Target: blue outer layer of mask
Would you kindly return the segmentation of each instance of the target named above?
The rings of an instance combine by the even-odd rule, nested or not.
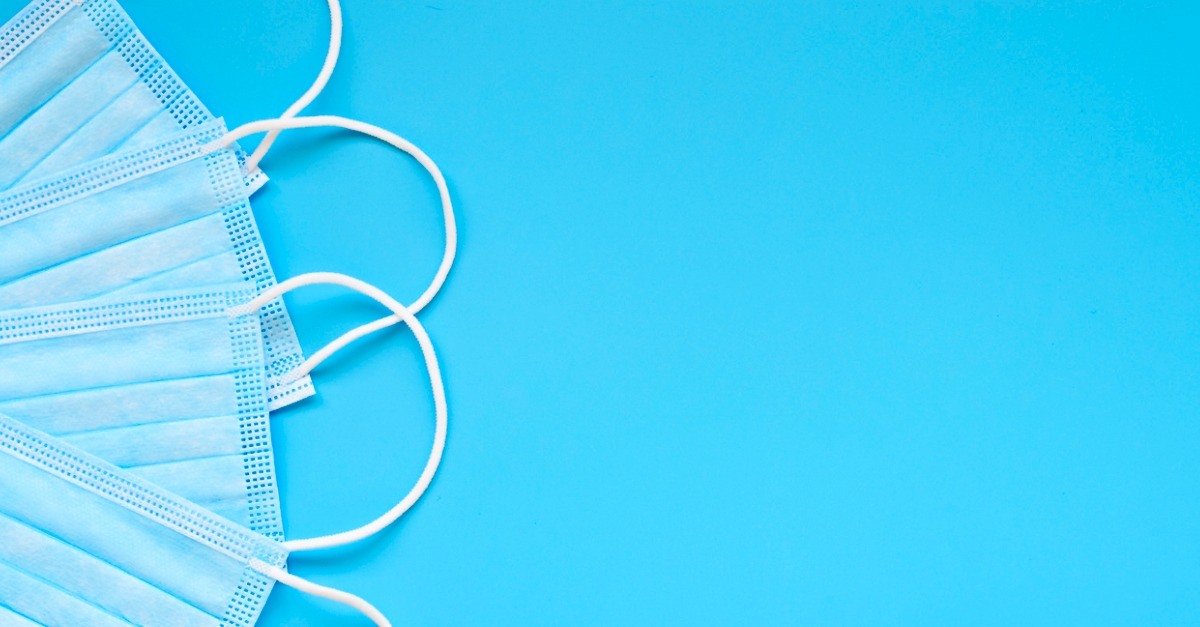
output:
[[[0,413],[52,435],[261,534],[277,539],[283,536],[265,390],[261,333],[257,314],[229,316],[229,308],[249,301],[256,294],[250,284],[103,300],[79,304],[0,313]]]
[[[0,29],[0,190],[40,178],[108,154],[150,146],[178,132],[213,120],[213,116],[159,55],[114,0],[35,0]],[[246,183],[256,190],[267,180],[257,171]]]
[[[66,171],[55,177],[0,193],[0,310],[44,306],[96,298],[249,281],[261,292],[276,283],[253,217],[236,155],[230,149],[214,150],[207,147],[226,132],[217,120],[150,148],[104,158]],[[291,381],[286,376],[305,360],[283,301],[277,300],[260,311],[267,363],[268,400],[273,410],[314,394],[310,377]]]
[[[222,518],[35,429],[0,414],[0,554],[0,624],[16,626],[89,627],[169,626],[182,627],[248,627],[255,624],[275,581],[262,573],[262,564],[282,568],[288,556],[284,546]]]

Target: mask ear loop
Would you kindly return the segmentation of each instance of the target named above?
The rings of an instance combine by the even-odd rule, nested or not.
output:
[[[298,288],[311,285],[335,285],[348,288],[372,298],[389,309],[409,327],[418,341],[428,372],[435,406],[436,420],[434,443],[424,470],[413,487],[393,508],[375,520],[357,529],[311,539],[286,541],[282,544],[291,552],[315,550],[338,547],[365,539],[378,533],[393,523],[409,510],[427,490],[438,470],[444,451],[448,429],[448,407],[441,371],[433,344],[423,326],[415,316],[412,309],[403,305],[376,287],[352,277],[335,273],[311,273],[298,276],[277,285],[247,303],[230,309],[227,315],[234,317],[253,314],[269,303]]]
[[[437,164],[417,146],[392,132],[371,124],[338,116],[322,115],[258,121],[243,125],[231,131],[208,147],[209,152],[225,148],[248,136],[265,132],[276,132],[289,129],[330,127],[346,129],[376,138],[412,156],[432,177],[438,189],[444,218],[445,246],[442,261],[431,283],[420,297],[405,309],[414,316],[433,300],[446,281],[456,256],[458,237],[453,205],[446,180]],[[397,314],[365,324],[350,331],[310,357],[307,361],[281,380],[284,384],[304,377],[339,350],[365,336],[400,323],[404,319]]]
[[[375,607],[360,597],[340,590],[320,585],[291,574],[284,570],[253,558],[249,565],[255,570],[287,586],[308,594],[333,601],[357,610],[372,620],[379,627],[391,627],[391,622]]]
[[[294,117],[302,110],[314,101],[326,86],[336,66],[340,54],[343,26],[342,11],[338,0],[328,0],[331,23],[330,42],[323,65],[316,79],[306,92],[281,115],[281,119],[289,119]],[[257,170],[261,161],[273,145],[280,133],[279,129],[268,133],[247,159],[244,166],[244,172],[251,173]]]

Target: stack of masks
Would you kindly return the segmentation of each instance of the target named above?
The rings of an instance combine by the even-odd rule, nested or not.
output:
[[[453,263],[456,235],[446,182],[432,161],[408,141],[375,126],[332,116],[294,117],[322,90],[338,58],[342,17],[336,0],[329,0],[333,28],[326,63],[312,88],[279,119],[256,122],[228,132],[154,50],[114,0],[36,0],[0,29],[0,625],[253,626],[276,582],[354,607],[384,626],[388,620],[361,598],[302,580],[286,571],[288,553],[344,545],[370,536],[396,520],[420,498],[436,473],[446,435],[446,401],[434,348],[415,315],[437,294]],[[254,220],[249,198],[266,180],[257,165],[282,129],[331,125],[371,135],[416,158],[431,173],[439,189],[446,228],[446,251],[430,288],[407,307],[361,280],[320,272],[277,283]],[[268,413],[316,393],[309,373],[326,358],[358,338],[402,322],[415,333],[428,367],[437,416],[434,449],[416,486],[392,510],[360,529],[314,539],[284,540]],[[369,296],[388,309],[388,316],[356,328],[306,359],[281,296],[294,289],[313,284],[337,284]],[[246,154],[236,142],[260,133],[269,133],[254,154]]]

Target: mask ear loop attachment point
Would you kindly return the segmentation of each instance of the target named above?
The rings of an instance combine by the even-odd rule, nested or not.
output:
[[[426,307],[436,296],[446,281],[455,261],[458,240],[456,218],[447,182],[437,163],[413,143],[386,129],[364,122],[337,116],[324,115],[275,119],[248,123],[233,130],[220,139],[206,146],[205,150],[218,150],[228,147],[246,137],[260,133],[302,128],[340,128],[364,134],[384,142],[411,156],[429,173],[437,188],[443,213],[445,244],[442,260],[432,281],[418,299],[405,309],[414,315]],[[298,378],[305,376],[336,351],[360,338],[403,321],[402,317],[393,315],[363,325],[347,333],[305,362],[294,376]]]
[[[333,601],[357,610],[372,620],[379,627],[391,627],[392,623],[375,607],[360,597],[340,590],[320,585],[291,574],[284,570],[256,559],[250,559],[249,566],[254,570],[282,584],[302,592]]]
[[[249,302],[229,309],[227,314],[232,317],[253,314],[269,303],[298,288],[313,285],[336,285],[356,291],[375,300],[392,311],[394,315],[383,320],[399,319],[409,327],[418,341],[429,376],[436,417],[434,442],[427,462],[418,480],[406,495],[390,510],[375,520],[357,529],[311,539],[286,541],[282,544],[291,552],[317,550],[341,546],[365,539],[378,533],[396,521],[414,506],[428,489],[440,465],[444,452],[448,430],[448,407],[444,383],[435,349],[428,334],[410,307],[406,307],[379,289],[363,281],[339,273],[311,273],[298,276],[280,283]],[[348,343],[343,336],[318,353],[329,356]]]

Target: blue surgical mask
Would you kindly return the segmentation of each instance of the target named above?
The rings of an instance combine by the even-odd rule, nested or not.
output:
[[[263,373],[259,310],[301,285],[336,284],[367,294],[393,313],[385,320],[406,323],[416,335],[425,356],[437,412],[437,428],[431,456],[415,488],[383,517],[359,530],[313,540],[294,540],[296,550],[340,545],[371,535],[403,514],[424,493],[439,465],[446,437],[447,407],[436,355],[427,334],[410,310],[373,287],[342,275],[316,274],[299,276],[257,295],[253,285],[217,287],[104,299],[75,304],[0,313],[0,412],[73,445],[264,535],[277,539],[283,536]],[[296,370],[292,378],[306,375],[317,362],[346,344],[339,339]]]
[[[264,358],[259,318],[255,313],[229,317],[229,308],[247,302],[257,294],[251,285],[199,289],[0,313],[0,412],[53,435],[256,532],[280,540],[283,535],[266,397]]]
[[[290,550],[286,546],[225,519],[53,437],[0,414],[0,558],[0,624],[17,626],[88,627],[248,627],[255,624],[276,582],[356,608],[380,626],[390,625],[384,616],[360,598],[307,582],[284,571]]]
[[[232,149],[211,150],[210,144],[225,133],[220,121],[212,121],[147,149],[102,158],[69,170],[58,176],[0,194],[0,309],[26,308],[123,295],[249,281],[261,292],[276,282],[253,216],[237,156]],[[261,310],[270,407],[281,407],[313,394],[311,379],[282,380],[304,361],[289,315],[281,300]]]
[[[0,29],[0,150],[0,190],[43,177],[108,154],[148,147],[178,132],[211,121],[214,117],[160,56],[114,0],[35,0]],[[246,181],[255,190],[267,180],[257,169]]]
[[[233,364],[249,363],[229,353],[232,329],[215,320],[178,325],[174,315],[131,319],[110,313],[110,308],[154,311],[161,298],[174,302],[210,301],[218,291],[208,287],[248,278],[253,284],[256,306],[237,315],[259,317],[266,376],[265,406],[276,409],[312,390],[309,372],[343,346],[374,331],[405,321],[432,300],[447,276],[456,248],[456,229],[445,180],[429,158],[407,142],[383,130],[343,119],[297,119],[255,125],[341,125],[368,133],[414,155],[432,174],[442,197],[447,233],[446,252],[434,282],[412,306],[404,307],[371,291],[393,314],[355,329],[304,361],[281,298],[288,287],[276,285],[237,174],[236,159],[225,146],[237,139],[214,123],[150,149],[108,157],[54,179],[0,195],[0,309],[33,306],[0,314],[0,412],[5,410],[270,536],[280,534],[275,506],[258,506],[273,497],[252,487],[257,476],[274,490],[274,476],[255,474],[256,466],[237,459],[235,453],[250,454],[241,435],[265,423],[265,416],[229,382],[249,380],[232,372]],[[419,486],[387,516],[398,517],[430,483],[445,436],[444,425]],[[262,443],[264,460],[270,460],[269,430],[264,429]],[[196,360],[193,354],[220,357],[215,361]],[[175,341],[178,348],[164,351],[164,344]],[[134,322],[118,332],[108,327]]]

